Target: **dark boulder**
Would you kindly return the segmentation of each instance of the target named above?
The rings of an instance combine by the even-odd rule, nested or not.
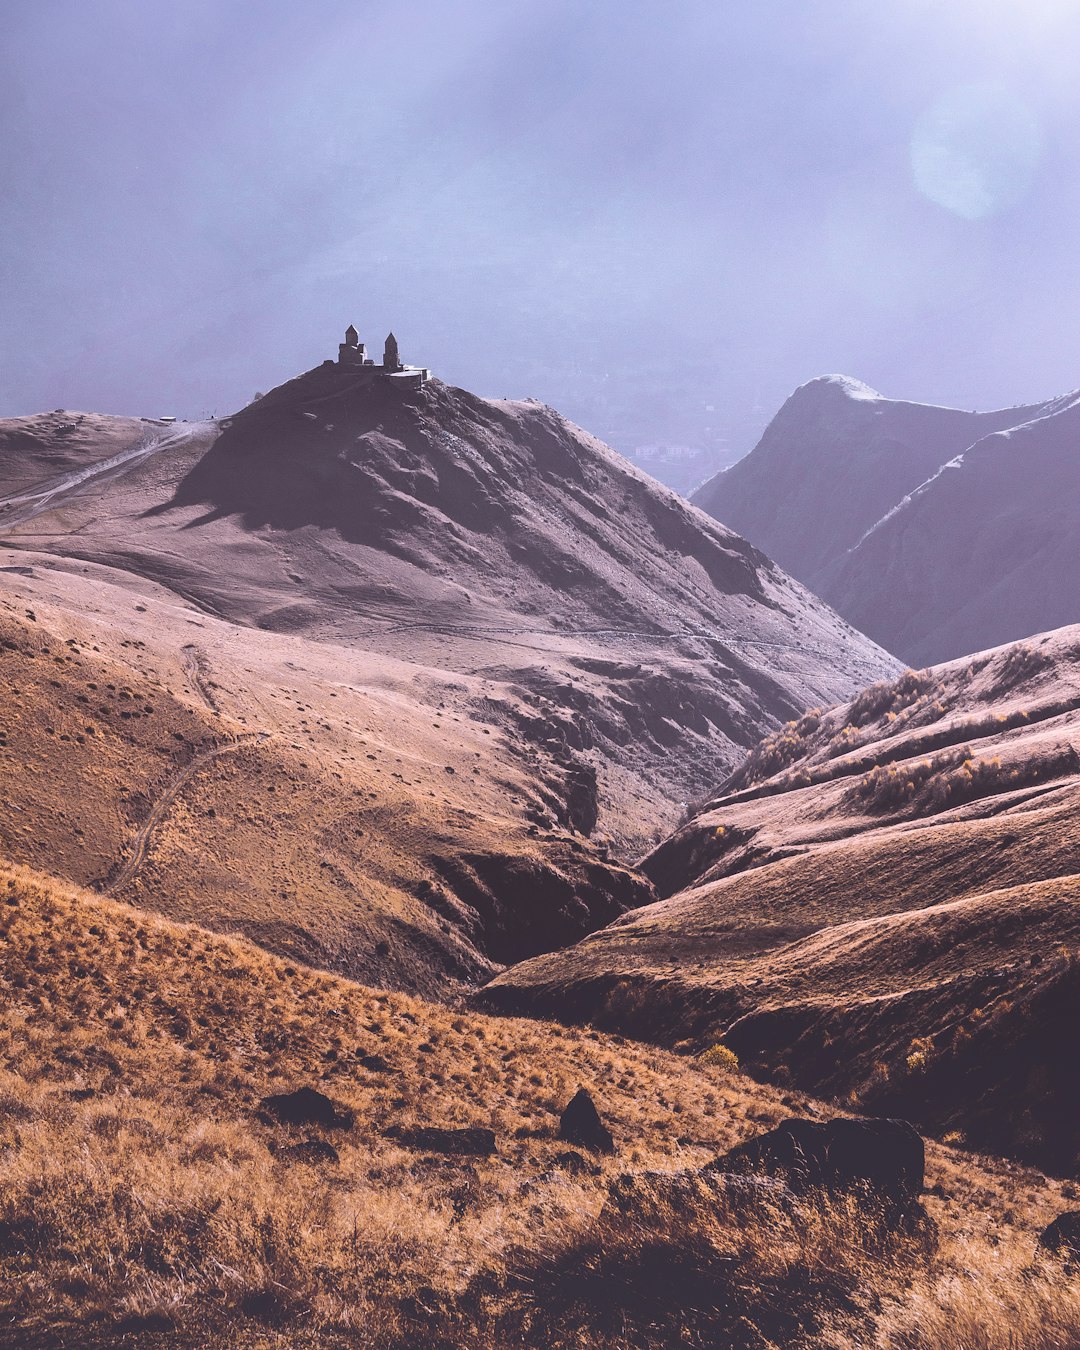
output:
[[[858,1119],[837,1118],[829,1122],[828,1175],[833,1184],[845,1188],[863,1185],[897,1199],[919,1197],[925,1185],[925,1148],[923,1139],[909,1122],[897,1119],[862,1118]]]
[[[590,1094],[582,1087],[575,1095],[563,1112],[560,1120],[559,1137],[567,1142],[601,1153],[610,1154],[615,1152],[614,1140],[611,1133],[602,1122]]]
[[[749,1171],[782,1177],[798,1192],[820,1187],[835,1191],[867,1189],[890,1202],[901,1205],[916,1200],[924,1188],[925,1152],[922,1138],[907,1121],[884,1119],[834,1119],[823,1123],[795,1117],[768,1132],[734,1148],[707,1166],[721,1172]]]
[[[392,1071],[392,1066],[383,1056],[376,1053],[369,1054],[357,1050],[356,1058],[361,1065],[370,1071],[380,1073]]]
[[[1050,1252],[1073,1261],[1080,1261],[1080,1211],[1066,1211],[1053,1220],[1041,1233],[1038,1240],[1039,1246]]]
[[[350,1129],[354,1122],[354,1113],[317,1090],[306,1086],[289,1093],[273,1094],[262,1099],[261,1106],[265,1112],[281,1123],[292,1125],[314,1125],[329,1128]]]
[[[493,1131],[483,1128],[461,1128],[419,1127],[393,1127],[386,1132],[386,1136],[407,1147],[433,1152],[477,1156],[489,1156],[497,1152],[497,1141]]]
[[[826,1152],[826,1127],[821,1123],[794,1117],[774,1129],[738,1145],[706,1166],[705,1170],[726,1173],[754,1172],[785,1179],[795,1191],[804,1191],[824,1184],[824,1160]]]

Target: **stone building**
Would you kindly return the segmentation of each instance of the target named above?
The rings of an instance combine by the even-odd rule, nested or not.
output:
[[[374,378],[388,378],[407,387],[421,387],[429,377],[428,369],[404,365],[400,358],[398,343],[394,333],[389,333],[385,341],[382,364],[376,364],[373,358],[368,357],[365,344],[360,341],[357,329],[350,323],[339,346],[338,366]]]

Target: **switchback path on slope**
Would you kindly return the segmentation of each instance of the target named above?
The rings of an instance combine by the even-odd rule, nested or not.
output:
[[[224,743],[211,746],[198,753],[174,774],[157,798],[150,812],[131,840],[129,856],[119,862],[101,882],[95,884],[95,889],[116,896],[135,879],[147,859],[154,832],[163,821],[179,795],[201,769],[214,760],[227,754],[236,753],[246,745],[267,740],[269,733],[246,733]]]

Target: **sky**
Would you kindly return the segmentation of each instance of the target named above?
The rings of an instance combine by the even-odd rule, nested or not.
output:
[[[716,454],[742,454],[793,387],[826,371],[852,374],[891,396],[976,408],[1028,402],[1080,385],[1080,81],[1075,76],[1080,4],[1071,0],[634,0],[290,0],[0,0],[0,417],[60,407],[132,414],[221,415],[331,355],[350,321],[373,347],[393,328],[405,358],[485,395],[542,398],[625,449],[648,443],[707,444]]]

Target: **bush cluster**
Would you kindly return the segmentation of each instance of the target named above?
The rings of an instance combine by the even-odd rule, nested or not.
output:
[[[1048,753],[1009,763],[1003,762],[1000,756],[976,757],[969,746],[945,751],[919,761],[876,766],[857,780],[847,798],[868,811],[882,813],[915,806],[925,810],[943,810],[983,796],[1020,789],[1080,771],[1080,755],[1070,745],[1059,747]]]

